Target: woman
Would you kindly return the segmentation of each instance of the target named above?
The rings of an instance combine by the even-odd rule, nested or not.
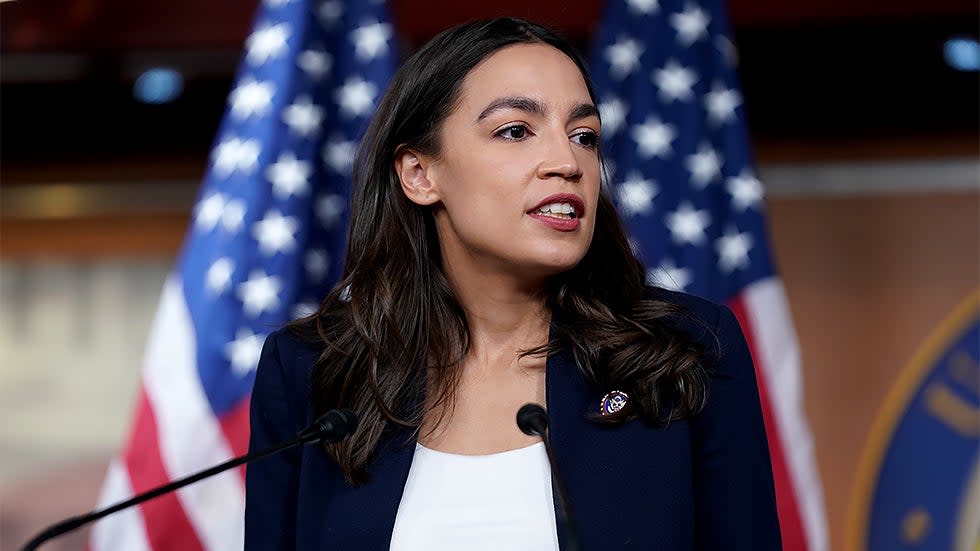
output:
[[[510,18],[464,24],[438,36],[403,64],[382,101],[358,152],[345,276],[315,314],[269,336],[259,365],[252,402],[252,450],[289,438],[329,408],[351,408],[361,417],[359,429],[341,443],[292,451],[252,464],[247,471],[246,549],[556,549],[568,539],[567,527],[556,524],[548,463],[540,442],[518,430],[514,414],[525,402],[545,405],[550,418],[549,435],[577,517],[582,549],[776,549],[780,548],[769,457],[752,363],[737,323],[728,309],[689,296],[644,286],[644,271],[632,252],[610,201],[600,190],[599,115],[585,67],[572,48],[545,28]]]

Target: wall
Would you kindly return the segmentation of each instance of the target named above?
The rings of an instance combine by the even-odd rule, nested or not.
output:
[[[976,187],[977,163],[844,164],[829,172],[826,166],[784,165],[761,169],[771,193],[768,202],[773,245],[784,279],[802,348],[806,408],[814,435],[831,531],[831,549],[842,549],[847,510],[859,459],[869,428],[890,386],[927,334],[980,283],[980,196]],[[127,217],[66,220],[5,219],[0,223],[0,420],[0,548],[12,548],[45,523],[92,507],[107,460],[124,439],[138,382],[138,364],[162,281],[175,255],[186,217],[186,212]],[[816,177],[824,173],[836,186]]]
[[[814,435],[831,533],[831,550],[844,549],[843,535],[858,462],[873,421],[893,383],[931,331],[980,284],[980,198],[975,191],[938,194],[910,193],[871,196],[783,198],[770,200],[770,216],[774,248],[783,273],[802,348],[806,407]]]

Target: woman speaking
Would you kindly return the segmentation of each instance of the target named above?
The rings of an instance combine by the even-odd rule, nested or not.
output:
[[[547,29],[522,20],[507,18],[465,24],[440,34],[404,63],[393,79],[357,152],[344,277],[315,313],[272,334],[265,343],[252,396],[251,449],[259,449],[291,437],[328,409],[349,408],[362,419],[356,432],[339,443],[305,447],[254,463],[247,470],[246,541],[247,550],[555,550],[569,541],[568,527],[558,521],[548,459],[541,439],[523,434],[514,414],[527,402],[545,406],[556,461],[578,519],[577,538],[583,550],[768,550],[780,547],[770,462],[752,361],[736,321],[729,309],[686,295],[647,286],[610,199],[602,192],[601,123],[589,77],[575,49]]]

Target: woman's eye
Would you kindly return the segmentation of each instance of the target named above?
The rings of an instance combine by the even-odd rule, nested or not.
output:
[[[513,125],[502,129],[495,135],[511,140],[521,140],[527,137],[527,127],[523,125]]]
[[[592,148],[596,148],[599,144],[599,138],[598,134],[592,131],[585,131],[574,134],[572,137],[576,142],[585,147]]]

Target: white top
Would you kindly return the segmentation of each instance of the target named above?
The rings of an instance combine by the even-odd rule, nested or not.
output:
[[[450,550],[487,551],[558,551],[558,545],[550,469],[543,443],[539,442],[523,448],[487,455],[459,455],[432,450],[418,444],[397,513],[389,551],[446,551]]]

